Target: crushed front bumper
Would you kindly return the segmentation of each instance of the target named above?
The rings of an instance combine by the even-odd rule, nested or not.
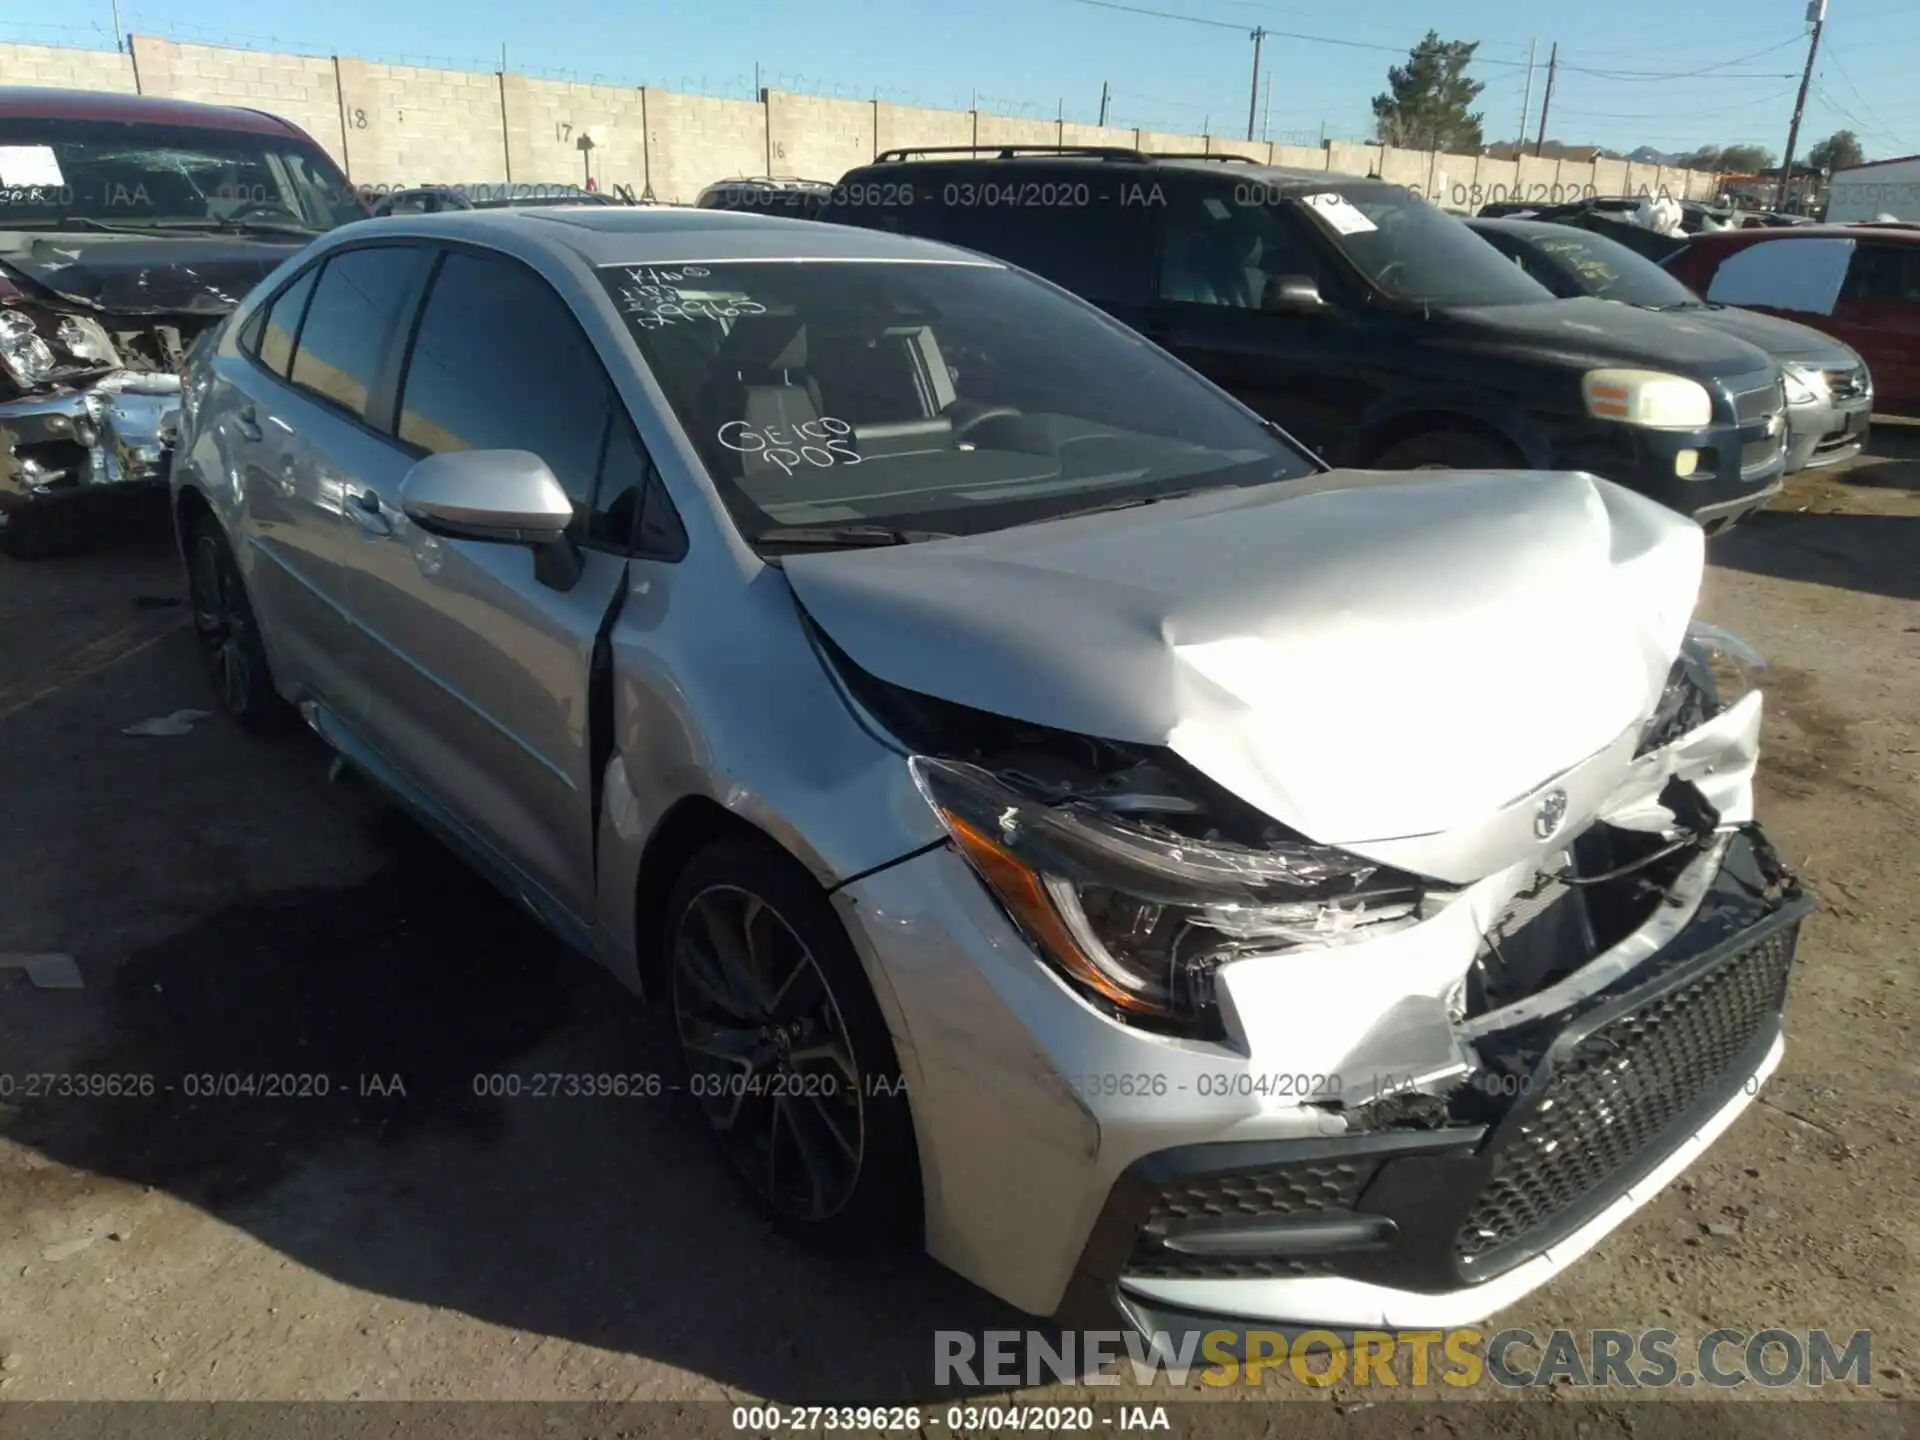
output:
[[[842,887],[833,896],[887,1014],[914,1111],[930,1254],[1004,1300],[1034,1314],[1186,1313],[1270,1325],[1470,1322],[1514,1301],[1597,1242],[1729,1123],[1772,1058],[1803,901],[1767,890],[1764,841],[1740,828],[1695,858],[1641,926],[1559,983],[1476,1019],[1450,1023],[1441,997],[1495,917],[1527,882],[1513,871],[1487,878],[1436,918],[1372,941],[1224,969],[1238,1039],[1219,1045],[1128,1030],[1097,1012],[1040,962],[957,853],[935,848]],[[1746,826],[1743,779],[1720,807],[1727,825]],[[1406,1089],[1450,1113],[1408,1118]],[[1453,1116],[1455,1094],[1469,1097],[1470,1123]]]
[[[1739,1114],[1781,1057],[1781,1013],[1807,899],[1775,896],[1753,839],[1736,835],[1692,920],[1664,947],[1602,989],[1564,1007],[1474,1036],[1480,1066],[1464,1083],[1495,1103],[1483,1123],[1417,1128],[1389,1120],[1337,1137],[1175,1147],[1136,1159],[1109,1194],[1080,1261],[1078,1284],[1107,1292],[1124,1315],[1143,1330],[1263,1326],[1438,1327],[1473,1323],[1515,1301],[1586,1252],[1673,1178]]]
[[[177,428],[181,399],[180,377],[162,372],[122,371],[107,376],[84,388],[0,402],[0,508],[10,509],[76,500],[104,487],[166,485],[170,446]]]

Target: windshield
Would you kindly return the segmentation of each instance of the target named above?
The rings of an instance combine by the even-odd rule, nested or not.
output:
[[[1083,305],[997,266],[982,264],[775,261],[608,267],[600,272],[646,360],[745,536],[770,541],[782,527],[882,526],[919,532],[976,533],[1077,511],[1214,487],[1254,485],[1313,473],[1317,464],[1273,430],[1141,340]]]
[[[1695,308],[1703,303],[1687,286],[1649,259],[1602,236],[1570,228],[1551,235],[1529,233],[1521,240],[1541,252],[1587,295],[1649,309]]]
[[[365,216],[344,177],[319,149],[295,138],[181,126],[86,120],[18,118],[0,120],[0,226],[13,229],[137,229],[248,227],[317,233]]]
[[[1313,218],[1360,272],[1386,297],[1405,302],[1449,306],[1469,306],[1532,303],[1554,299],[1549,291],[1527,276],[1459,220],[1398,186],[1374,184],[1350,186],[1303,195],[1293,202]]]

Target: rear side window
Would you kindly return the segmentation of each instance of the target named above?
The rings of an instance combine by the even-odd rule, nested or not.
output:
[[[264,367],[283,378],[288,375],[302,318],[319,273],[319,267],[309,269],[286,288],[265,312],[264,323],[258,330],[256,357]]]
[[[386,246],[339,252],[325,261],[299,332],[289,379],[362,419],[401,308],[411,292],[422,252],[411,247]]]
[[[1146,200],[1150,187],[1067,167],[996,169],[948,164],[934,166],[910,182],[859,181],[840,188],[864,203],[828,218],[954,244],[1010,262],[1094,301],[1145,302],[1150,288],[1154,207]]]
[[[1708,301],[1737,306],[1756,306],[1824,316],[1831,315],[1845,279],[1855,244],[1851,238],[1812,238],[1763,240],[1734,251],[1721,261],[1705,293]]]
[[[518,263],[453,252],[447,255],[431,286],[411,352],[401,394],[398,433],[401,440],[431,452],[519,448],[542,457],[579,508],[590,504],[612,404],[610,384],[595,352],[566,305],[542,278]]]

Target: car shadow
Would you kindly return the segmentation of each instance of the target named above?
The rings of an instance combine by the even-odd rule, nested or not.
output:
[[[126,1080],[114,1098],[28,1098],[0,1108],[0,1134],[57,1163],[0,1181],[0,1206],[23,1218],[64,1203],[66,1166],[170,1193],[344,1287],[675,1366],[744,1393],[796,1403],[935,1401],[963,1388],[934,1385],[934,1331],[1045,1328],[921,1256],[829,1258],[784,1238],[756,1213],[725,1173],[687,1096],[673,1092],[676,1050],[667,1024],[595,967],[565,951],[442,846],[354,783],[326,785],[327,755],[305,736],[286,746],[241,745],[215,728],[90,756],[89,788],[137,794],[139,756],[179,754],[204,742],[238,843],[301,845],[272,827],[317,804],[316,826],[352,825],[373,851],[365,880],[246,892],[91,971],[86,1001],[99,1010],[83,1055],[61,1057],[60,1070]],[[231,866],[221,835],[178,833],[149,815],[137,842],[166,867],[200,844]],[[0,971],[16,1012],[40,995]],[[190,664],[190,639],[180,637],[169,664]],[[29,1028],[20,1060],[42,1064]]]
[[[1920,599],[1920,516],[1797,513],[1760,511],[1734,529],[1709,541],[1708,556],[1712,563],[1744,572],[1900,599]]]
[[[1870,445],[1876,458],[1849,468],[1840,478],[1847,484],[1888,489],[1920,491],[1920,422],[1898,423],[1879,419],[1875,424]]]

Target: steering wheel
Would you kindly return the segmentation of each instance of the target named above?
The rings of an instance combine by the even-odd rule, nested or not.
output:
[[[1388,283],[1389,277],[1404,269],[1405,262],[1401,260],[1393,260],[1381,267],[1372,278],[1375,286],[1381,290],[1391,294],[1391,288]]]
[[[983,423],[993,419],[1024,414],[1018,408],[1007,405],[988,405],[960,422],[953,427],[952,436],[956,443]]]

